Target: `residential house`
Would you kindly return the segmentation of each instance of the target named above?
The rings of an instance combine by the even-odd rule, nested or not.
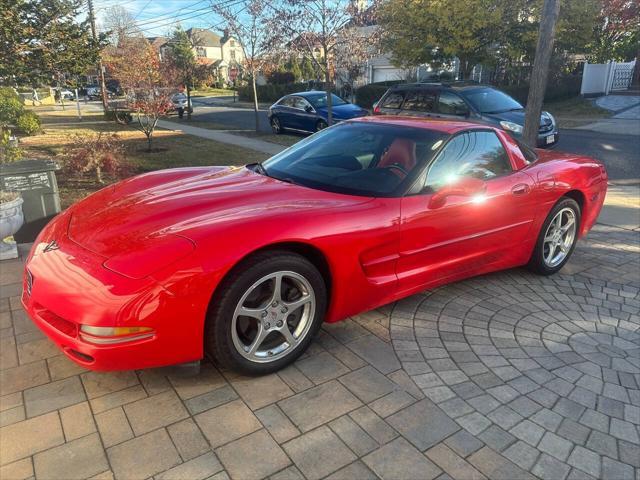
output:
[[[191,28],[185,31],[192,42],[194,55],[199,62],[206,65],[210,65],[213,71],[212,73],[226,82],[232,81],[234,76],[234,69],[236,73],[240,68],[244,58],[243,50],[239,42],[229,34],[228,29],[221,36],[207,29],[197,28]],[[169,48],[169,39],[165,37],[150,37],[146,38],[157,51],[162,59]]]

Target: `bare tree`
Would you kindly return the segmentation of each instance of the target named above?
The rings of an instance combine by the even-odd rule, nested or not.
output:
[[[261,70],[271,62],[270,54],[277,43],[278,32],[274,18],[274,12],[269,2],[262,0],[244,0],[239,3],[233,1],[233,6],[222,6],[213,2],[212,7],[215,12],[223,18],[231,34],[239,44],[243,52],[244,66],[250,75],[252,84],[256,131],[259,131],[259,112],[256,79]]]
[[[353,71],[353,60],[360,61],[369,53],[366,47],[368,40],[366,36],[358,35],[356,30],[349,30],[363,24],[360,19],[366,12],[358,7],[358,3],[350,0],[286,0],[278,7],[278,21],[281,28],[291,39],[290,45],[300,50],[306,57],[311,59],[321,72],[324,78],[325,89],[327,96],[328,124],[331,125],[333,121],[332,106],[332,87],[338,64],[345,59],[351,66]],[[343,55],[348,51],[349,56]]]
[[[105,9],[103,26],[104,30],[108,32],[110,43],[116,46],[120,44],[127,37],[140,37],[142,34],[137,26],[134,18],[129,11],[120,5],[115,5]]]

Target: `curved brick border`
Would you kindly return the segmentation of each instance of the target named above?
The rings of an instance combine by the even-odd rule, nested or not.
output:
[[[447,286],[397,303],[390,313],[391,340],[405,370],[428,397],[469,433],[521,467],[542,478],[635,478],[640,469],[640,304],[638,290],[640,278],[638,235],[633,232],[611,231],[601,227],[582,243],[571,262],[560,275],[544,278],[519,270],[498,273]]]

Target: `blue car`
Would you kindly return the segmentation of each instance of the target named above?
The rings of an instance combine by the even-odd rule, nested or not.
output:
[[[328,127],[327,94],[323,91],[307,91],[284,96],[269,108],[268,118],[274,133],[279,134],[286,130],[292,130],[306,132],[315,132]],[[335,122],[368,115],[368,111],[348,102],[333,94],[332,99],[332,117]]]

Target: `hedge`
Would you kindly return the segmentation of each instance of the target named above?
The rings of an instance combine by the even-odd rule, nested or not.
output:
[[[565,76],[555,79],[550,79],[545,94],[544,101],[546,102],[571,98],[580,95],[582,79],[582,75],[572,75],[570,76]],[[499,89],[510,95],[524,105],[527,101],[529,89],[529,85],[524,85],[512,86],[495,86]]]
[[[308,83],[289,83],[287,84],[274,84],[258,85],[257,88],[258,102],[274,102],[280,99],[282,96],[308,90]],[[253,91],[251,85],[247,85],[238,88],[238,94],[241,101],[253,102]]]
[[[373,109],[373,104],[381,98],[384,93],[388,90],[389,86],[384,84],[369,84],[364,86],[360,87],[356,90],[356,104],[363,108],[369,109]]]

